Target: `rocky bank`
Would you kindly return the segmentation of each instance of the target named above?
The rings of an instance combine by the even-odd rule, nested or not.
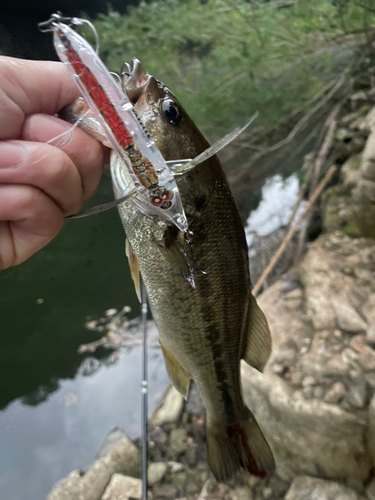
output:
[[[194,387],[187,405],[173,388],[169,390],[150,421],[148,482],[150,499],[161,500],[180,498],[200,500],[259,500],[263,499],[308,500],[375,500],[375,184],[375,92],[370,91],[352,95],[342,108],[332,145],[338,168],[336,177],[321,199],[322,233],[309,246],[300,263],[262,293],[259,303],[269,321],[273,342],[273,352],[262,374],[244,364],[242,368],[244,397],[260,424],[274,452],[277,465],[276,474],[263,480],[244,474],[228,485],[216,484],[206,462],[204,410]],[[49,495],[48,500],[120,500],[141,498],[140,457],[138,443],[133,443],[119,430],[111,436],[95,462],[86,472],[75,471],[59,483]]]

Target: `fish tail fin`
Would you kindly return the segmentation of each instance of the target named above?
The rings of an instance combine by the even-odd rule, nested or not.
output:
[[[246,470],[259,477],[263,477],[267,474],[273,472],[275,468],[275,464],[272,452],[252,413],[246,407],[244,417],[236,424],[226,425],[216,421],[207,414],[207,445],[208,461],[211,469],[217,480],[225,482],[231,478],[240,470]]]

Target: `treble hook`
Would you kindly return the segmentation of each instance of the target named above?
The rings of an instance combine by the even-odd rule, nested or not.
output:
[[[94,25],[88,20],[75,17],[71,17],[65,16],[59,11],[56,13],[52,14],[49,20],[44,22],[38,23],[38,27],[41,32],[49,32],[54,31],[55,27],[58,23],[64,23],[70,26],[77,26],[87,24],[90,28],[94,35],[95,39],[95,51],[98,55],[99,51],[99,39],[98,34]]]
[[[40,31],[44,33],[54,31],[54,28],[56,24],[61,22],[66,23],[71,23],[73,18],[64,16],[63,15],[60,11],[57,11],[57,13],[51,15],[50,19],[46,21],[38,23],[38,27]]]
[[[122,85],[122,81],[119,75],[115,72],[110,72],[111,75],[116,79],[117,79],[118,83],[121,85]]]
[[[124,62],[121,67],[120,71],[120,75],[121,87],[124,93],[125,92],[126,94],[126,90],[124,80],[124,76],[126,76],[130,77],[131,72],[130,67],[128,63]],[[126,66],[127,71],[124,71],[124,70]]]

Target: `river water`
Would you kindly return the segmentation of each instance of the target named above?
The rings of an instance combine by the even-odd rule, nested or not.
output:
[[[140,349],[136,348],[116,360],[103,350],[96,353],[95,358],[76,353],[80,344],[91,342],[99,338],[97,333],[85,329],[84,322],[100,317],[106,309],[130,306],[132,317],[139,316],[139,305],[135,295],[124,252],[124,234],[116,209],[98,216],[67,222],[58,237],[49,245],[25,263],[0,275],[0,454],[0,497],[9,500],[39,500],[44,499],[56,481],[65,476],[74,469],[87,467],[93,459],[107,433],[115,426],[121,426],[131,438],[140,433]],[[292,176],[286,181],[279,175],[268,180],[263,187],[258,208],[252,211],[246,222],[246,230],[266,234],[280,225],[279,212],[287,214],[297,196],[299,180]],[[150,412],[155,407],[168,383],[159,349],[151,349],[149,357],[150,389]],[[99,192],[89,205],[107,202],[112,197],[109,175],[106,171]]]

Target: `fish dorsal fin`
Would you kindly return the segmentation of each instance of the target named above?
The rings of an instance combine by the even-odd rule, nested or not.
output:
[[[185,370],[166,347],[160,342],[164,358],[166,368],[168,375],[172,382],[175,387],[185,399],[187,399],[189,392],[191,377]]]
[[[125,251],[128,258],[131,275],[134,283],[135,289],[139,302],[141,302],[140,276],[139,265],[138,260],[136,256],[128,239],[126,239],[125,244]]]
[[[243,358],[246,363],[262,372],[271,352],[271,337],[267,321],[264,314],[259,307],[254,296],[250,293],[249,316],[247,334],[245,341],[246,348]]]

